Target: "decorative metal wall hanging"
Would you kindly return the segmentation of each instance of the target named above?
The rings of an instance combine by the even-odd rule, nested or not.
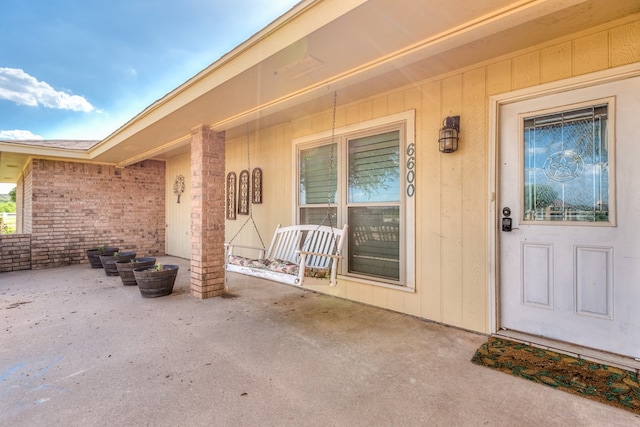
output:
[[[177,202],[179,205],[180,201],[180,196],[184,193],[185,189],[185,179],[184,175],[180,174],[178,175],[177,175],[174,181],[173,191],[177,196]]]
[[[226,190],[227,194],[226,199],[226,208],[225,208],[227,220],[236,220],[236,176],[235,172],[228,172],[226,180]]]
[[[245,215],[249,215],[250,211],[250,205],[249,207],[250,199],[250,179],[248,170],[241,170],[239,177],[239,193],[238,210],[238,214]]]
[[[253,187],[252,198],[252,204],[262,204],[262,182],[263,176],[261,168],[254,168],[252,174],[252,183]]]

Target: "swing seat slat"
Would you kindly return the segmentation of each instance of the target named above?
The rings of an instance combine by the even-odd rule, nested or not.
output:
[[[298,225],[283,227],[278,225],[268,249],[250,246],[231,244],[225,244],[226,250],[226,270],[246,275],[292,285],[302,286],[306,277],[329,278],[330,286],[336,286],[337,268],[338,262],[342,257],[341,252],[348,225],[340,229],[326,226],[308,225]],[[247,258],[234,254],[235,248],[253,250],[258,253],[258,258]]]

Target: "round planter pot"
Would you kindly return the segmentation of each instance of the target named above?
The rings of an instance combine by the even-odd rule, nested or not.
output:
[[[133,272],[140,292],[143,298],[151,298],[163,296],[171,294],[173,289],[179,266],[177,265],[163,265],[163,270],[157,271],[155,270],[155,266],[140,268],[134,268]]]
[[[104,255],[100,255],[100,260],[107,276],[118,276],[118,271],[115,265],[116,261],[123,260],[127,261],[135,258],[136,254],[135,252],[118,252],[116,256],[115,252],[112,256]]]
[[[130,260],[119,260],[115,262],[116,268],[120,276],[124,286],[135,286],[137,283],[133,272],[134,268],[142,268],[154,266],[157,258],[149,257],[141,257],[139,258],[134,258]]]
[[[103,268],[100,258],[101,255],[110,256],[119,251],[119,248],[115,247],[107,247],[103,249],[94,248],[86,250],[86,254],[89,260],[91,268]]]

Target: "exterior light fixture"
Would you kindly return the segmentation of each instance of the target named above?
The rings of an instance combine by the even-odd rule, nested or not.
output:
[[[443,153],[449,153],[454,152],[458,149],[460,116],[449,116],[443,122],[443,127],[440,129],[438,143],[439,141],[439,151]]]

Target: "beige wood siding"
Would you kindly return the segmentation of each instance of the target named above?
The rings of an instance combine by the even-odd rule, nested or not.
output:
[[[313,289],[335,295],[475,331],[489,332],[488,178],[489,174],[488,112],[489,96],[640,61],[640,16],[634,16],[612,24],[523,51],[389,93],[378,94],[354,104],[341,105],[338,92],[337,128],[399,112],[416,109],[416,179],[416,293],[341,280],[336,288],[318,287]],[[251,165],[262,167],[264,174],[264,205],[253,206],[256,222],[267,245],[276,223],[288,224],[293,222],[292,139],[330,130],[332,123],[332,111],[325,111],[298,121],[227,142],[227,171],[239,172],[247,166],[247,139],[251,148]],[[461,115],[461,138],[459,152],[441,155],[437,147],[438,130],[447,115]],[[227,221],[227,239],[234,235],[247,217],[239,216],[237,221]],[[249,244],[258,243],[248,227],[236,240]]]
[[[166,250],[166,254],[188,259],[191,257],[191,236],[190,231],[191,227],[190,210],[190,155],[188,154],[167,161],[166,168]],[[178,175],[183,175],[185,179],[185,191],[180,197],[180,203],[177,203],[177,197],[174,193],[174,184],[175,180]]]

